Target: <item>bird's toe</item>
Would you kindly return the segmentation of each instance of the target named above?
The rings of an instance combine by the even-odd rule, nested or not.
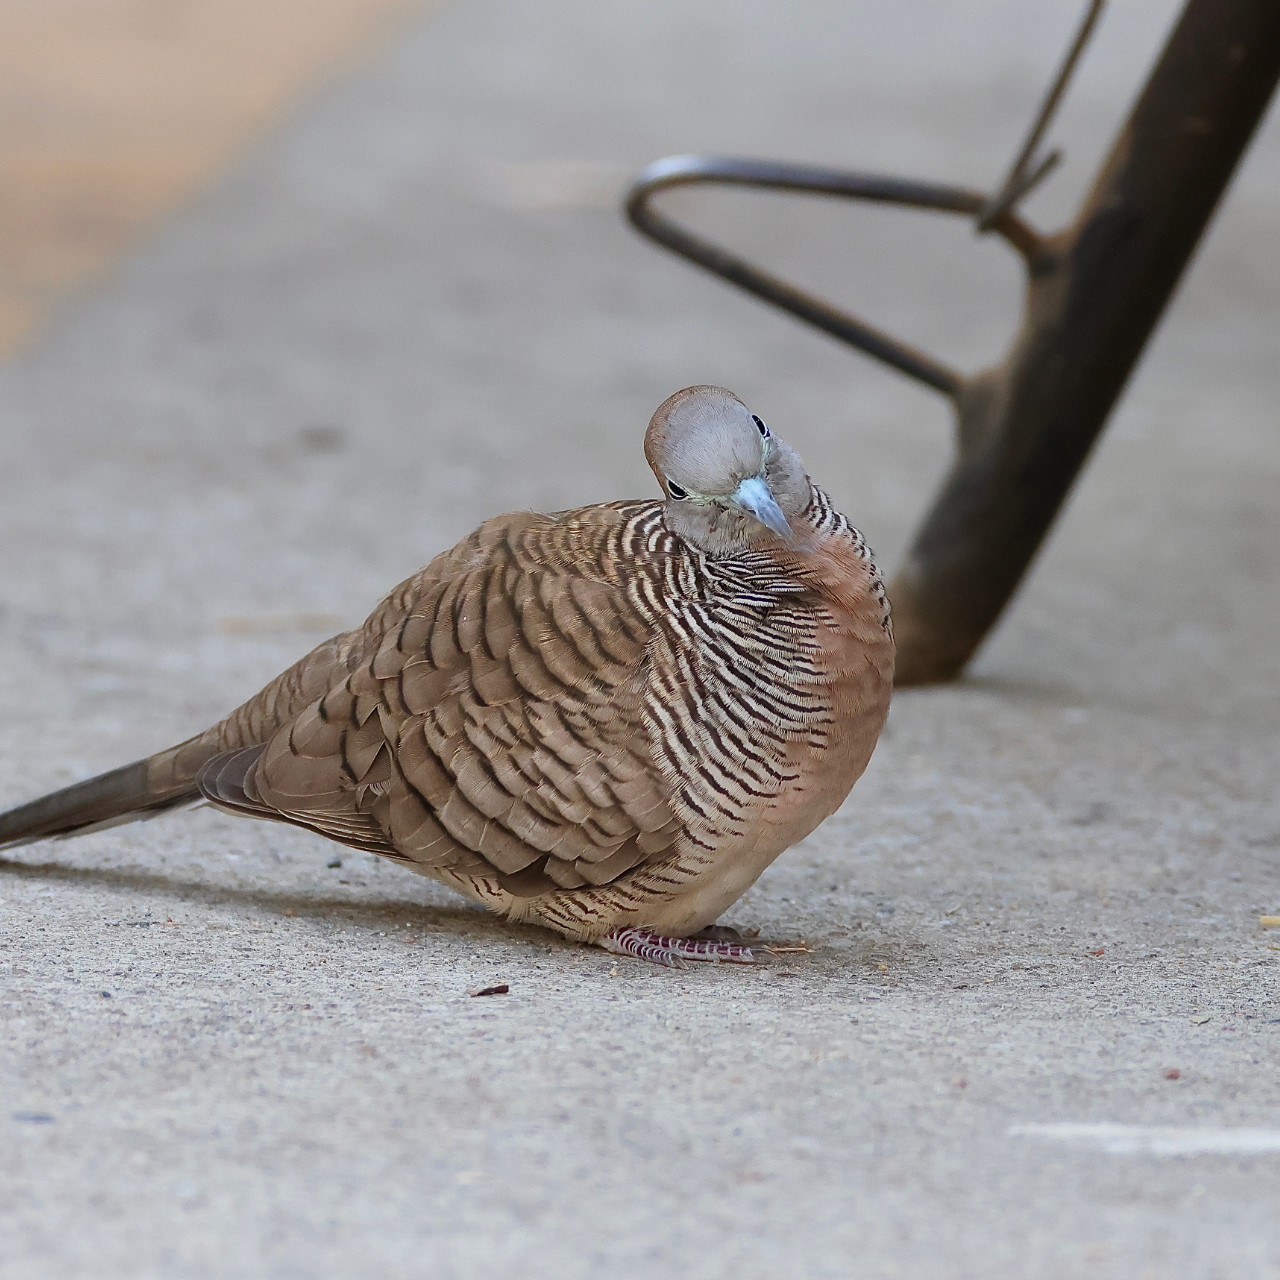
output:
[[[689,937],[668,937],[643,928],[625,927],[615,929],[597,941],[597,945],[611,952],[673,967],[684,967],[687,961],[748,964],[756,963],[751,948],[706,933]]]

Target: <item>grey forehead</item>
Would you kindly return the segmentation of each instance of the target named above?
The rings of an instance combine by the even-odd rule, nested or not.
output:
[[[758,474],[763,464],[762,440],[749,409],[740,401],[726,393],[690,396],[673,407],[668,416],[659,460],[668,478],[694,492],[709,495],[731,493],[744,478]]]

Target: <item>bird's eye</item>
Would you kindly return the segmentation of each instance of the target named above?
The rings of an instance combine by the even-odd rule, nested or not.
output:
[[[669,496],[675,500],[684,500],[687,496],[687,491],[676,483],[668,479],[667,485]]]
[[[770,432],[767,426],[759,416],[753,414],[752,419],[758,430],[762,439],[770,439]]]

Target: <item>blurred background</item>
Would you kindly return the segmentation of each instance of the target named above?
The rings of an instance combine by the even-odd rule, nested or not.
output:
[[[961,684],[897,697],[885,740],[845,811],[771,870],[730,918],[780,936],[826,939],[787,985],[693,975],[675,989],[627,972],[609,988],[609,959],[475,917],[436,886],[325,843],[204,812],[18,853],[1,890],[18,991],[7,1088],[31,1114],[81,1115],[14,1140],[0,1166],[28,1254],[99,1274],[326,1274],[326,1267],[467,1275],[479,1259],[524,1275],[532,1249],[562,1276],[597,1274],[603,1259],[716,1260],[726,1274],[848,1275],[849,1249],[869,1249],[866,1275],[1262,1275],[1274,1264],[1275,1166],[1101,1165],[1007,1138],[1007,1123],[1078,1119],[1274,1124],[1274,1047],[1275,961],[1255,918],[1280,906],[1280,506],[1279,502],[1280,133],[1272,115],[1261,128],[1194,263],[1030,578]],[[993,190],[1001,180],[1081,14],[1070,0],[0,0],[0,806],[141,756],[201,729],[491,513],[656,494],[641,448],[647,418],[670,392],[697,381],[727,384],[790,441],[893,571],[951,455],[952,420],[943,400],[642,242],[617,210],[631,176],[661,155],[700,151],[800,160]],[[681,218],[966,370],[999,360],[1020,321],[1021,265],[963,219],[752,193],[665,196]],[[1112,0],[1050,135],[1067,162],[1024,206],[1046,231],[1070,220],[1175,18],[1177,0]],[[467,987],[511,976],[507,1023],[480,1023]],[[151,907],[175,929],[107,928]],[[423,926],[419,950],[387,945],[402,920]],[[729,1062],[749,1080],[737,1095],[715,1071]],[[592,1054],[627,1044],[606,1074]],[[1156,1073],[1181,1065],[1185,1095]]]
[[[893,568],[950,455],[950,413],[943,401],[643,244],[616,212],[628,179],[648,160],[677,151],[710,151],[804,160],[994,188],[1080,15],[1073,3],[1018,2],[597,4],[332,0],[209,5],[193,0],[4,0],[0,128],[0,390],[10,459],[3,482],[7,604],[44,615],[86,590],[95,603],[68,610],[78,656],[89,652],[74,613],[182,653],[210,638],[203,679],[230,662],[250,685],[281,659],[258,615],[354,620],[392,582],[498,508],[563,506],[653,491],[638,444],[650,411],[674,388],[697,380],[729,384],[776,422]],[[1277,687],[1268,547],[1274,546],[1274,328],[1280,272],[1272,235],[1280,194],[1280,148],[1266,126],[1038,569],[975,670],[1195,709],[1227,705],[1242,716],[1274,715]],[[682,217],[965,369],[997,361],[1019,322],[1021,265],[961,219],[779,196],[704,191],[667,199]],[[1178,10],[1172,0],[1120,0],[1109,7],[1052,134],[1068,162],[1025,206],[1034,223],[1050,229],[1069,219]]]
[[[369,55],[416,6],[406,0],[274,0],[270,3],[199,3],[194,0],[4,0],[0,15],[5,38],[0,46],[0,189],[3,193],[0,316],[0,352],[34,340],[58,296],[100,273],[119,254],[224,171],[240,150],[306,93]]]

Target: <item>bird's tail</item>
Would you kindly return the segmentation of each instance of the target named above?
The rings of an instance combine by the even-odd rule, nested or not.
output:
[[[356,632],[324,642],[211,729],[167,750],[35,800],[0,815],[0,848],[97,829],[143,818],[198,800],[202,795],[196,779],[204,765],[221,754],[268,741],[273,731],[350,671],[361,654],[352,647]]]
[[[67,836],[152,816],[167,809],[195,801],[200,796],[189,761],[181,760],[189,743],[75,784],[32,801],[0,815],[0,848],[16,846],[52,837]]]

